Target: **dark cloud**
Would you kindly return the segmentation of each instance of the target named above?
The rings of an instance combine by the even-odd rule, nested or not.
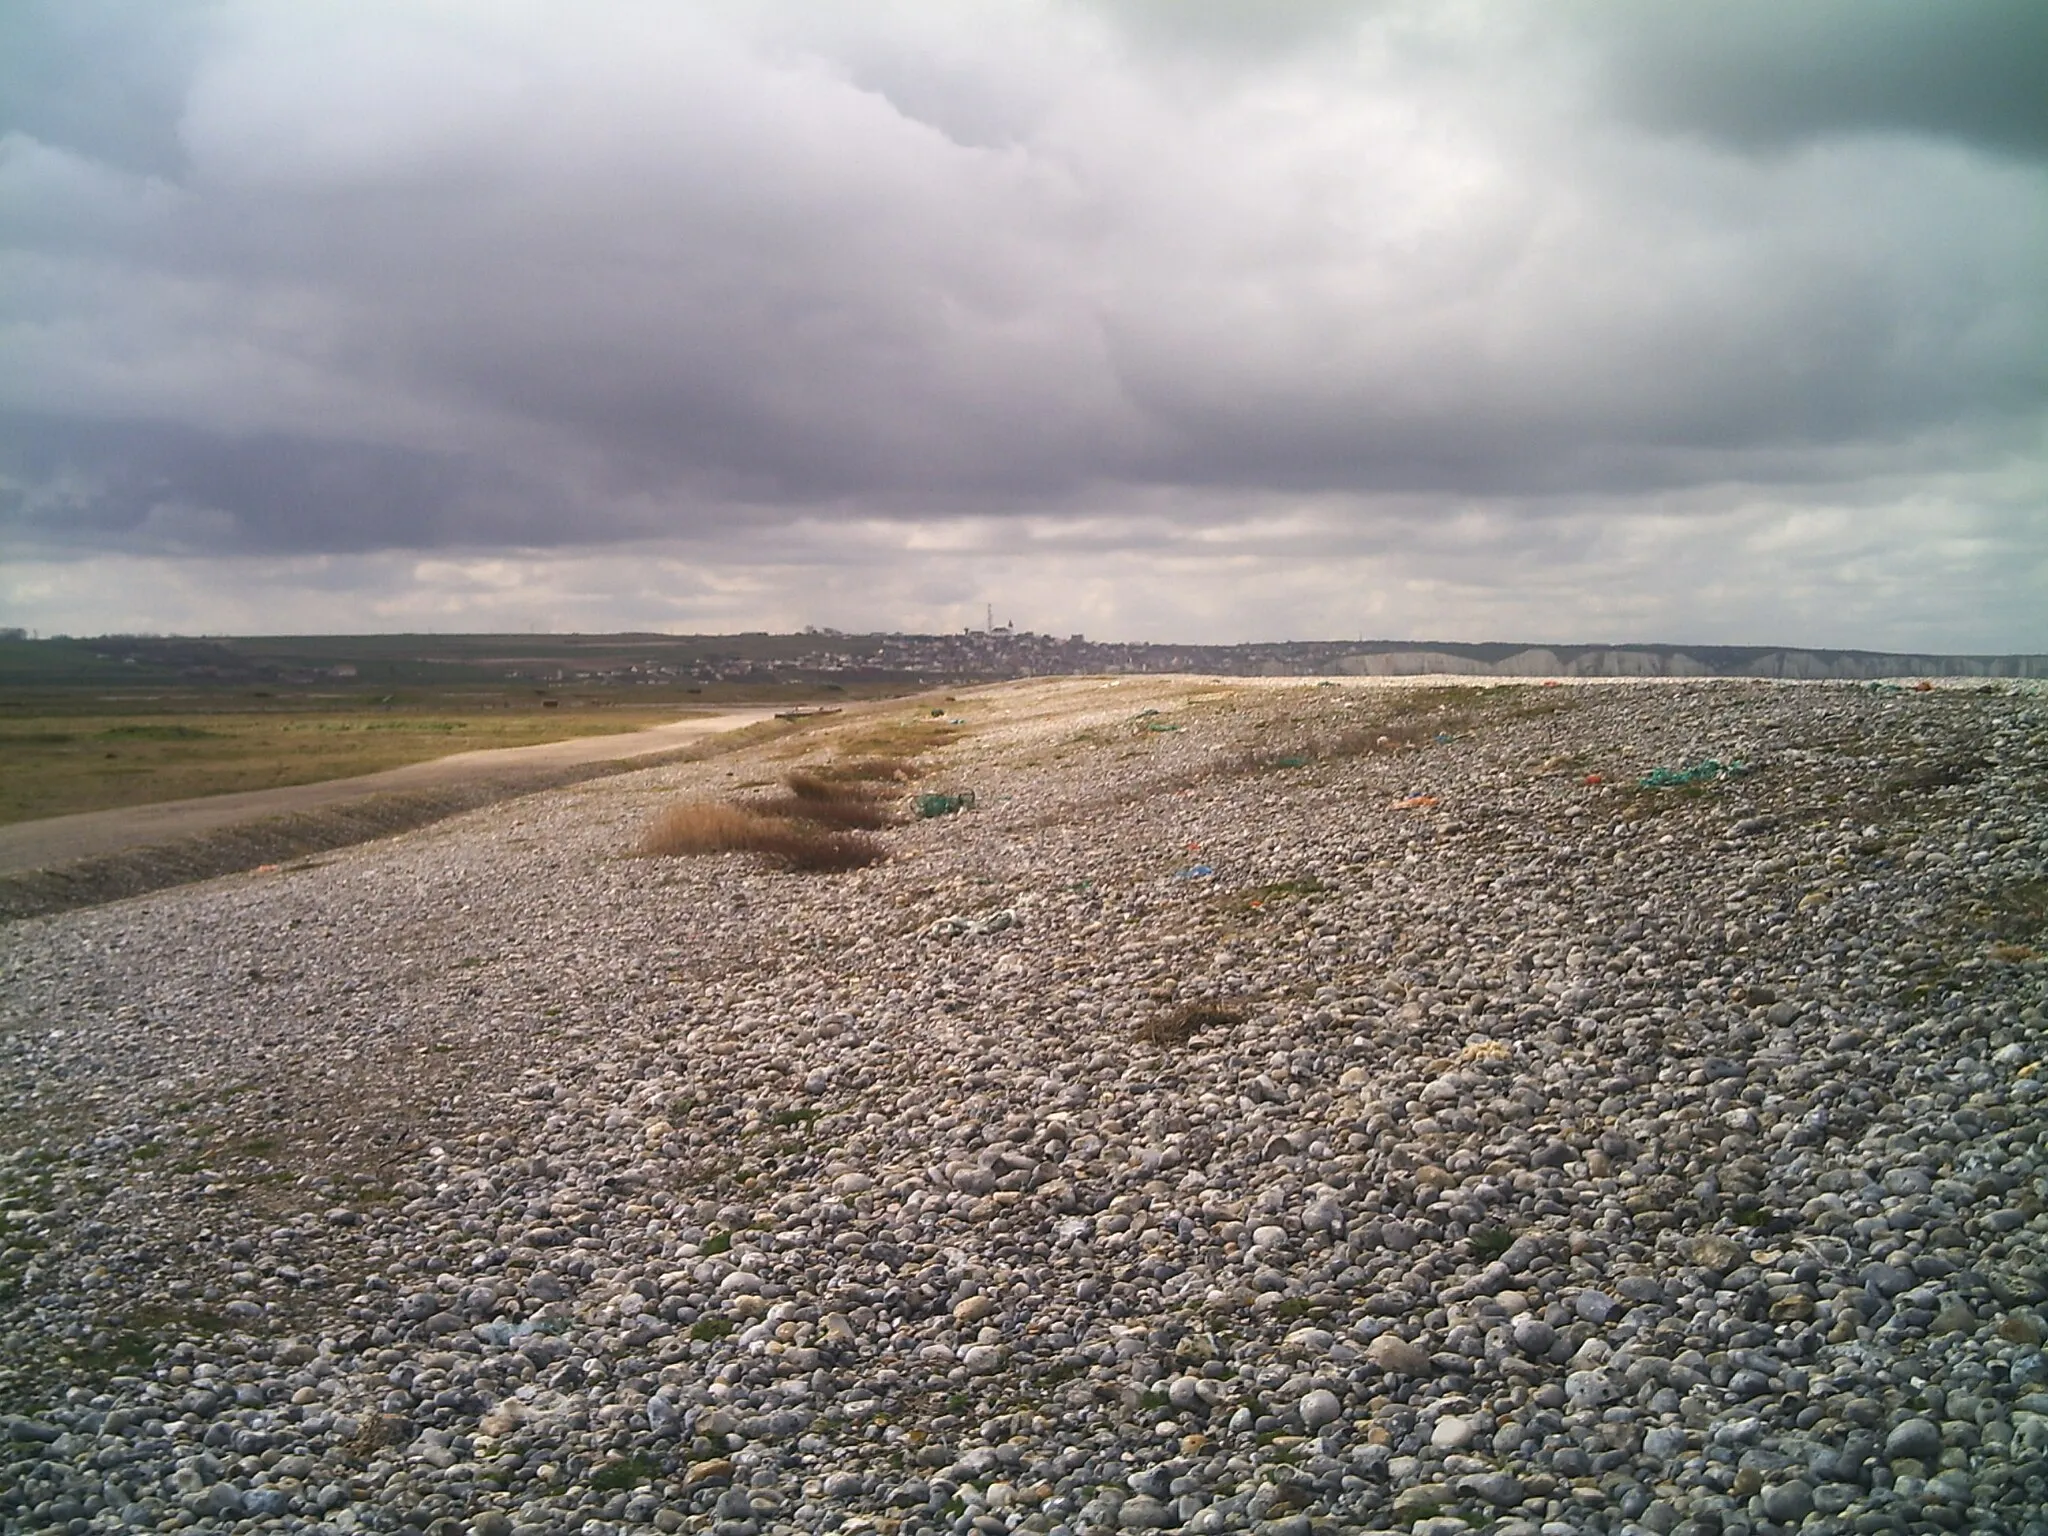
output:
[[[1615,94],[1638,119],[1664,128],[1699,132],[1747,149],[1779,149],[1830,134],[1887,132],[1945,137],[2039,159],[2048,154],[2048,8],[2034,0],[1798,0],[1727,0],[1711,5],[1647,5],[1623,1],[1588,7],[1583,13],[1609,42]]]
[[[589,546],[667,538],[734,550],[831,526],[941,529],[979,518],[1070,530],[1042,547],[1169,529],[1173,549],[1259,546],[1267,522],[1312,501],[1323,548],[1363,560],[1484,503],[1504,510],[1463,561],[1567,559],[1513,527],[1743,485],[1773,504],[1924,505],[1957,518],[2040,485],[2048,377],[2043,94],[2022,89],[2048,11],[1977,3],[1695,7],[1221,3],[613,5],[578,11],[222,2],[211,6],[18,5],[0,19],[0,346],[0,534],[14,550],[280,555]]]
[[[66,544],[188,553],[336,551],[496,542],[541,545],[575,542],[575,511],[555,486],[512,477],[499,466],[461,456],[358,441],[332,441],[275,433],[228,436],[163,422],[91,422],[0,412],[0,513],[24,547],[49,548]],[[632,536],[615,524],[600,531],[602,537]]]

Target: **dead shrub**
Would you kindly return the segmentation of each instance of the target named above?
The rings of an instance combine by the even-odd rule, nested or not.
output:
[[[699,800],[672,807],[657,818],[637,849],[642,856],[685,856],[737,852],[753,853],[790,872],[839,872],[870,866],[886,858],[886,849],[875,838],[823,825],[810,818],[792,819],[751,806]]]
[[[836,799],[808,799],[794,795],[784,795],[750,803],[748,808],[770,818],[803,822],[840,830],[878,830],[894,824],[896,819],[885,805],[870,797],[848,797]]]
[[[638,851],[645,856],[701,855],[737,851],[750,851],[756,848],[763,830],[761,818],[740,806],[719,802],[699,801],[673,806],[660,815],[644,837]]]
[[[797,770],[784,775],[783,783],[791,796],[801,801],[826,802],[872,794],[865,786],[834,777],[825,771]]]
[[[918,776],[918,770],[913,760],[900,756],[865,755],[839,759],[823,771],[826,778],[839,783],[863,783],[872,784],[906,782]]]
[[[1245,1014],[1239,1009],[1223,1002],[1189,1002],[1167,1013],[1148,1019],[1137,1028],[1136,1038],[1145,1043],[1164,1046],[1185,1045],[1201,1030],[1235,1026],[1245,1022]]]
[[[764,830],[754,850],[785,871],[796,873],[839,873],[870,866],[887,858],[887,849],[878,841],[857,831],[836,831],[803,822],[764,817],[759,820]]]
[[[886,793],[867,780],[843,780],[816,773],[798,771],[783,777],[788,794],[754,804],[749,807],[769,816],[808,821],[843,830],[877,830],[893,824],[897,820],[886,803]]]

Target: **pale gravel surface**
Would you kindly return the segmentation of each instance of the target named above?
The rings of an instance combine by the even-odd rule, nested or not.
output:
[[[1007,686],[959,695],[964,731],[919,787],[976,789],[979,810],[888,832],[891,862],[847,876],[785,877],[734,859],[644,862],[621,855],[670,798],[769,781],[801,744],[771,745],[521,800],[315,862],[0,929],[0,1522],[7,1530],[762,1531],[2043,1531],[2048,1491],[2048,1178],[2040,1081],[2048,910],[2048,712],[2040,692],[1693,683],[1458,690],[1154,680]],[[1174,1047],[1141,1043],[1140,1026],[1204,998],[1241,1012]],[[1637,791],[1639,773],[1714,756],[1755,771],[1694,789]]]

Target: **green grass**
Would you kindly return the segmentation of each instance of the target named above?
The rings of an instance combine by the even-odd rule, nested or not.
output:
[[[600,1465],[590,1474],[589,1483],[592,1488],[604,1491],[619,1491],[639,1486],[655,1480],[660,1474],[659,1469],[645,1458],[635,1455],[629,1455]]]
[[[1507,1228],[1498,1226],[1483,1226],[1473,1230],[1467,1238],[1473,1255],[1482,1261],[1490,1262],[1503,1256],[1513,1244],[1513,1235]]]

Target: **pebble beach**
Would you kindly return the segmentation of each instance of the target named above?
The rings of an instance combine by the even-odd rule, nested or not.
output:
[[[1087,678],[1003,685],[848,711],[686,762],[534,795],[296,863],[0,927],[0,1530],[624,1536],[625,1532],[1200,1533],[2048,1533],[2048,694],[2038,684],[1522,683]],[[748,856],[636,857],[650,820],[679,800],[750,798],[881,739],[907,756],[885,861],[839,874],[789,874]],[[919,820],[915,793],[972,794],[972,807]]]

